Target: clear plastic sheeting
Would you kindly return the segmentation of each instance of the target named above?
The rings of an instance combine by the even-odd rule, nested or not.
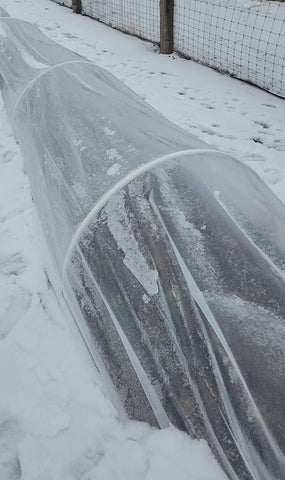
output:
[[[0,9],[0,17],[9,17],[9,15],[1,6]]]
[[[103,194],[134,169],[158,156],[179,150],[194,147],[204,147],[203,143],[176,127],[153,110],[141,99],[104,70],[48,40],[35,28],[21,20],[3,19],[0,24],[3,34],[0,39],[2,89],[5,101],[13,123],[14,131],[29,159],[27,166],[36,201],[43,216],[52,250],[61,269],[69,243],[77,227]],[[17,67],[12,69],[11,64]]]
[[[16,104],[21,101],[21,96],[27,88],[31,87],[32,83],[36,78],[57,65],[63,63],[75,61],[86,60],[74,53],[64,49],[51,40],[46,37],[36,28],[24,21],[12,18],[5,18],[5,10],[0,14],[0,54],[1,70],[0,74],[1,88],[2,92],[8,112],[12,121]],[[29,34],[27,37],[27,30]]]
[[[284,426],[285,373],[284,288],[285,213],[283,206],[252,171],[223,154],[185,153],[164,161],[139,175],[113,195],[104,199],[102,209],[96,210],[72,251],[71,260],[66,267],[65,282],[75,293],[85,320],[97,343],[130,416],[164,426],[169,421],[197,438],[206,438],[231,479],[284,479]],[[150,417],[149,404],[153,408]]]
[[[2,18],[0,22],[0,64],[1,88],[16,135],[23,151],[35,201],[56,267],[62,278],[61,291],[72,311],[83,337],[107,383],[111,379],[122,405],[130,418],[146,421],[162,428],[173,424],[196,438],[206,438],[230,479],[285,480],[285,328],[285,208],[253,171],[225,154],[207,149],[207,145],[168,122],[125,86],[104,70],[48,40],[32,26],[18,20]]]

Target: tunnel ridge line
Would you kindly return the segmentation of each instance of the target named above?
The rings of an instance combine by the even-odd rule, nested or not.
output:
[[[13,111],[11,123],[15,135],[14,122],[15,124],[15,116],[17,109],[19,106],[23,98],[27,92],[36,82],[36,81],[47,73],[53,70],[66,65],[80,63],[94,65],[94,62],[93,62],[86,60],[69,60],[71,61],[62,62],[52,66],[48,67],[42,71],[27,84],[24,88],[20,94],[18,99],[15,104]],[[6,18],[10,18],[8,17],[3,17]]]

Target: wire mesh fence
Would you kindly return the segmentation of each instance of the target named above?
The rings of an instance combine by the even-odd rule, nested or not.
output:
[[[88,15],[105,23],[117,29],[142,38],[156,42],[159,41],[159,0],[82,0],[82,13]]]
[[[174,20],[173,24],[174,50],[182,55],[227,73],[240,79],[250,82],[275,94],[285,97],[285,3],[280,1],[250,0],[174,0]],[[155,42],[160,42],[160,0],[81,0],[82,8],[82,13],[90,16],[124,32]],[[71,0],[53,0],[59,3],[71,6]]]
[[[285,96],[285,4],[269,2],[247,2],[224,0],[176,0],[174,14],[174,48],[177,52],[210,66],[230,74],[240,79],[248,81],[279,95]]]

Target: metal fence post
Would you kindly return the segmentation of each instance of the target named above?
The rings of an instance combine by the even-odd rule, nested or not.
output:
[[[72,9],[74,13],[80,14],[82,13],[82,9],[81,0],[72,0]]]
[[[173,32],[174,10],[174,0],[160,0],[160,53],[164,54],[168,54],[173,53]]]

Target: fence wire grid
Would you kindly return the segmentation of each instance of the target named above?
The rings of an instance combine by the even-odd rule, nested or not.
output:
[[[82,6],[82,13],[99,20],[104,23],[122,31],[154,42],[158,42],[160,37],[159,28],[160,24],[159,17],[159,1],[157,0],[99,0],[81,0]]]
[[[281,96],[285,96],[285,4],[269,2],[232,2],[228,0],[176,0],[174,18],[174,49],[178,52],[195,60],[241,79],[252,83]]]
[[[174,0],[174,23],[173,27],[174,41],[174,50],[182,55],[240,79],[247,81],[285,98],[285,3],[277,1],[253,0]],[[82,13],[124,32],[158,43],[160,36],[160,0],[81,0],[82,6]],[[53,0],[59,3],[71,7],[71,0]]]

